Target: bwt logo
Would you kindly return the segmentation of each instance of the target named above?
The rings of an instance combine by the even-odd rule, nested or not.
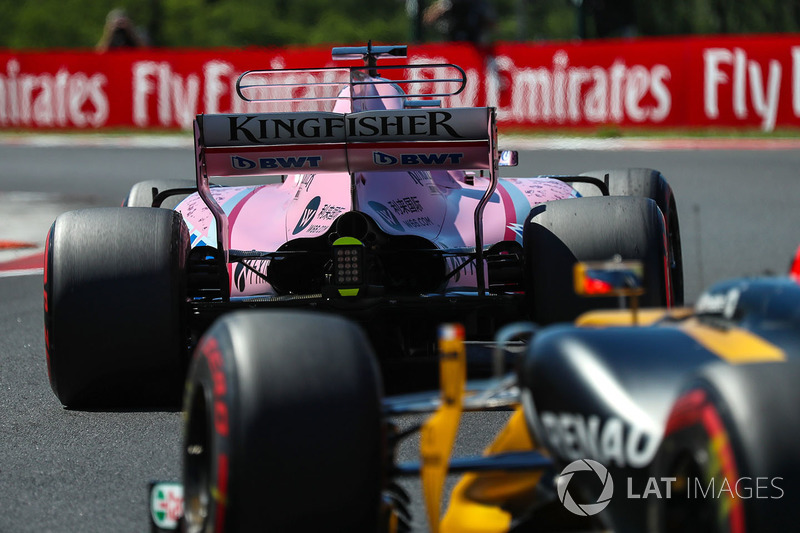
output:
[[[231,156],[231,167],[238,170],[254,170],[257,166],[261,169],[281,169],[304,168],[316,168],[320,166],[321,156],[280,157],[268,158],[259,158],[258,162],[239,156]]]
[[[566,509],[572,513],[581,516],[593,516],[605,509],[610,502],[613,495],[614,487],[613,479],[608,472],[605,466],[596,461],[589,459],[581,459],[573,462],[566,466],[559,476],[557,482],[557,492],[559,499]],[[576,472],[581,472],[583,471],[594,472],[603,485],[602,492],[598,498],[597,502],[589,504],[577,504],[567,489],[569,484]]]
[[[256,168],[256,162],[252,160],[239,156],[231,156],[231,164],[232,168],[240,170],[250,170]]]
[[[398,163],[402,165],[414,165],[439,166],[447,164],[456,164],[460,163],[464,155],[463,153],[442,153],[400,154],[399,157],[377,151],[373,151],[373,160],[376,165],[385,166],[397,165]]]
[[[375,164],[383,166],[394,165],[398,163],[398,158],[391,155],[380,152],[375,151],[373,154],[373,160]]]

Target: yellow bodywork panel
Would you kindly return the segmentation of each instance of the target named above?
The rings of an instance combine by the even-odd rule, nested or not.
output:
[[[575,321],[575,325],[581,327],[603,327],[630,326],[634,325],[634,317],[632,311],[627,309],[613,310],[589,311],[579,316]],[[680,319],[690,315],[693,311],[690,307],[668,309],[658,308],[638,309],[638,325],[643,326],[650,325],[664,318]]]
[[[693,310],[689,308],[676,308],[672,309],[650,309],[638,310],[638,325],[644,326],[651,325],[664,318],[680,320],[673,326],[692,338],[702,346],[722,359],[732,364],[777,361],[784,361],[786,357],[783,350],[749,331],[736,327],[727,327],[723,329],[705,324],[696,318],[691,317]],[[624,327],[633,325],[633,316],[630,310],[604,310],[584,313],[574,323],[580,327]]]
[[[512,515],[503,509],[504,504],[520,499],[529,499],[539,480],[542,472],[530,471],[528,472],[498,472],[465,474],[454,488],[448,509],[442,522],[441,532],[450,533],[507,532],[511,526]],[[518,407],[504,428],[489,447],[485,450],[484,455],[518,451],[531,451],[536,447],[529,433],[522,408]]]
[[[458,429],[461,414],[466,377],[466,353],[464,343],[464,332],[462,326],[452,325],[444,325],[440,331],[439,341],[441,404],[438,410],[426,421],[421,430],[420,454],[422,467],[420,475],[431,533],[437,533],[439,529],[442,491],[448,470],[450,457]]]
[[[691,337],[705,348],[729,363],[734,364],[779,361],[786,361],[786,356],[783,350],[751,332],[735,327],[721,329],[708,326],[693,318],[680,322],[679,329]]]

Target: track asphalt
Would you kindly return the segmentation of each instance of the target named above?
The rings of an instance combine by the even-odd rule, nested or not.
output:
[[[178,479],[180,470],[181,413],[162,411],[92,412],[69,411],[62,408],[48,386],[42,328],[42,276],[35,273],[0,277],[0,518],[1,532],[107,533],[147,531],[146,482],[152,479]],[[748,149],[729,146],[723,149],[528,149],[520,153],[520,165],[505,175],[572,174],[589,170],[639,166],[660,168],[670,180],[677,199],[681,223],[688,300],[694,300],[702,287],[717,280],[738,275],[785,271],[800,239],[800,177],[800,151],[793,149]],[[42,243],[51,222],[60,211],[86,207],[119,205],[133,183],[146,178],[191,178],[193,174],[191,142],[179,146],[37,145],[0,141],[0,240]],[[480,452],[505,418],[500,413],[482,413],[465,418],[455,452],[460,455]],[[27,249],[1,252],[17,254],[5,268],[20,271],[32,253]],[[415,513],[421,525],[424,514],[419,504],[419,483],[410,482],[406,485],[415,496]],[[402,448],[400,460],[413,460],[412,442]]]

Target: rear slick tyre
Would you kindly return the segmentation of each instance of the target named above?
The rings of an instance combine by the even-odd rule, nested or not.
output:
[[[187,360],[186,349],[188,341],[184,332],[185,264],[189,249],[188,231],[179,213],[167,210],[147,208],[100,208],[63,213],[54,221],[47,238],[44,280],[45,338],[48,371],[52,389],[63,405],[72,408],[94,408],[168,406],[179,406]]]
[[[236,311],[217,320],[201,339],[190,367],[184,404],[186,415],[184,456],[185,518],[188,532],[287,531],[373,531],[377,528],[384,468],[384,438],[381,419],[381,387],[375,358],[363,332],[353,323],[337,316],[302,312],[252,311]]]
[[[606,182],[611,196],[629,196],[653,199],[657,204],[664,217],[667,234],[669,253],[670,276],[674,294],[674,305],[679,306],[684,304],[684,289],[682,252],[678,214],[675,197],[671,187],[664,176],[660,171],[648,168],[624,168],[620,169],[588,171],[580,175],[593,177]],[[591,185],[577,183],[573,186],[585,196],[597,194],[597,188]]]
[[[625,260],[641,261],[644,267],[645,279],[645,293],[638,302],[644,307],[666,307],[672,305],[673,297],[666,265],[666,236],[662,214],[653,200],[645,198],[601,196],[560,200],[547,202],[532,209],[524,229],[525,276],[526,295],[531,319],[541,324],[574,320],[581,313],[595,309],[605,309],[619,307],[617,297],[580,297],[574,292],[573,267],[576,262],[589,261],[607,261],[618,255]]]

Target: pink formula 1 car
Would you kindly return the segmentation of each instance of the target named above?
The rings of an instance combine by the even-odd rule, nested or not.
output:
[[[648,169],[596,171],[579,175],[500,179],[497,167],[516,164],[516,153],[498,151],[494,108],[442,108],[440,100],[462,91],[468,80],[456,65],[377,65],[379,59],[405,58],[405,46],[334,48],[333,59],[364,61],[356,67],[247,72],[237,81],[237,91],[253,112],[198,116],[194,126],[196,181],[142,182],[133,187],[123,207],[75,211],[58,216],[49,233],[45,277],[45,321],[49,377],[54,391],[65,406],[159,403],[179,398],[191,355],[201,336],[219,316],[237,310],[271,309],[287,319],[281,329],[287,336],[297,310],[342,315],[360,323],[387,370],[396,362],[423,361],[434,352],[437,325],[443,322],[461,322],[475,351],[489,344],[499,326],[525,318],[542,323],[569,320],[588,308],[614,305],[608,298],[580,299],[574,295],[572,269],[576,261],[623,259],[642,261],[646,271],[645,305],[668,306],[682,302],[681,252],[677,212],[671,189],[660,172]],[[262,356],[273,350],[321,350],[318,357],[334,359],[346,343],[298,344],[269,329]],[[327,338],[326,320],[299,333],[308,341]],[[254,342],[249,332],[230,342]],[[429,72],[446,73],[431,80]]]

